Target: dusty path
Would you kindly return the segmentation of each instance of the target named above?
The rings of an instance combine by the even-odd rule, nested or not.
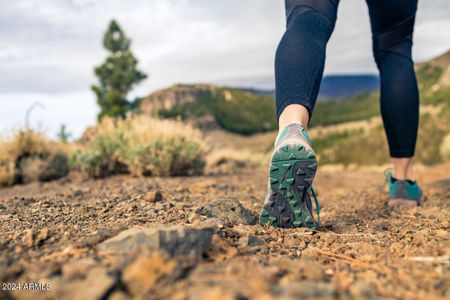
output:
[[[19,186],[0,190],[0,279],[2,286],[0,298],[72,299],[95,298],[124,299],[141,297],[145,299],[262,299],[337,298],[380,299],[444,299],[450,297],[450,248],[449,239],[450,185],[450,164],[421,170],[418,175],[426,190],[428,201],[419,208],[390,210],[386,205],[386,195],[379,190],[383,180],[381,173],[359,171],[345,172],[320,172],[315,182],[323,208],[321,231],[315,234],[303,229],[281,230],[237,223],[252,223],[252,217],[232,207],[228,219],[202,217],[195,213],[197,208],[219,197],[226,200],[235,199],[256,216],[264,197],[266,169],[243,169],[236,175],[229,175],[180,178],[135,178],[119,176],[97,181],[64,180],[57,182]],[[104,240],[132,227],[159,228],[163,224],[166,229],[173,225],[195,228],[215,227],[213,239],[201,232],[201,240],[207,243],[202,255],[169,255],[164,252],[141,249],[132,252],[124,246],[122,256],[104,246]],[[24,291],[24,282],[40,283],[41,291]],[[171,235],[171,239],[185,239],[192,233],[186,232],[180,237]],[[14,286],[3,283],[20,283],[22,290],[13,290]],[[180,241],[175,240],[175,249],[184,249]]]

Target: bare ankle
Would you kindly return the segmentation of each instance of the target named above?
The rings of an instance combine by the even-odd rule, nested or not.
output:
[[[393,176],[397,179],[404,180],[409,179],[413,180],[412,167],[411,169],[412,158],[392,158],[393,168],[394,169]]]
[[[284,109],[280,115],[279,120],[279,131],[283,130],[285,127],[292,123],[297,123],[301,125],[302,127],[307,128],[307,127],[309,120],[309,114],[308,110],[304,106],[297,104],[292,104],[290,105],[289,105]]]

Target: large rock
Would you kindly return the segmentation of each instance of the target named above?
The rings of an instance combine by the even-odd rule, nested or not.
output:
[[[172,285],[183,270],[183,268],[179,265],[175,259],[171,259],[167,253],[160,251],[155,251],[141,255],[129,265],[125,268],[122,274],[122,281],[127,286],[127,290],[135,297],[142,297],[153,289],[153,292],[159,288],[157,286]]]
[[[104,241],[98,245],[98,250],[103,251],[111,251],[126,254],[136,252],[144,248],[151,251],[158,250],[163,250],[172,256],[176,256],[192,254],[195,256],[200,257],[205,250],[210,246],[212,236],[214,232],[214,228],[192,228],[173,226],[174,227],[147,229],[141,228],[134,228],[123,231],[116,236]]]
[[[41,284],[44,290],[17,290],[13,291],[13,295],[14,299],[24,300],[35,299],[67,299],[71,300],[84,299],[104,299],[110,290],[113,289],[117,282],[117,278],[109,273],[107,269],[100,266],[96,266],[87,271],[84,278],[79,279],[59,277],[25,281],[23,282],[36,282]]]
[[[247,209],[238,201],[236,199],[230,198],[219,197],[205,205],[197,208],[196,213],[198,215],[209,218],[215,218],[225,223],[231,222],[236,225],[240,224],[249,225],[254,225],[256,222],[256,220],[252,213]]]

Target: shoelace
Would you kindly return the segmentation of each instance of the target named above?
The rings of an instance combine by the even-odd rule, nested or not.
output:
[[[312,186],[311,187],[311,192],[313,196],[315,203],[317,215],[318,222],[318,226],[320,226],[321,223],[320,218],[320,205],[316,194]]]

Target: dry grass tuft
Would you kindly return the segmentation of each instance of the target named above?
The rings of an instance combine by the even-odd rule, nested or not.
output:
[[[24,183],[34,181],[47,181],[63,177],[68,173],[68,162],[66,145],[57,143],[49,140],[44,134],[31,130],[17,131],[11,138],[2,138],[0,141],[0,186],[6,186],[18,183]]]
[[[84,145],[74,155],[71,162],[71,166],[84,172],[93,177],[103,177],[111,174],[122,173],[130,173],[134,175],[155,175],[159,176],[196,174],[202,172],[204,165],[203,155],[204,151],[204,143],[200,132],[192,127],[177,121],[157,119],[145,116],[135,116],[123,120],[103,119],[91,133]]]

